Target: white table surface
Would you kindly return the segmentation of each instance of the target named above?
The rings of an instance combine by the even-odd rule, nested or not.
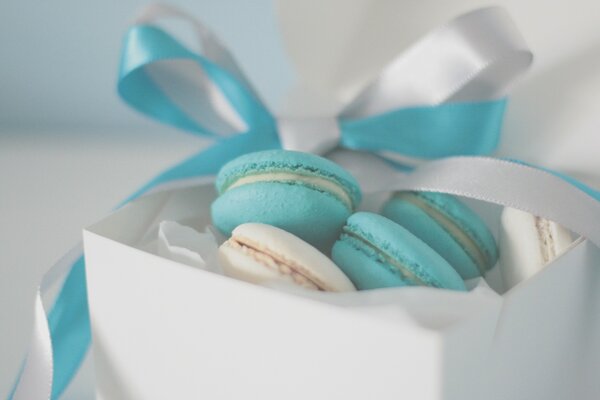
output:
[[[206,142],[165,127],[148,129],[153,124],[136,121],[133,128],[115,127],[105,129],[29,127],[0,128],[0,263],[0,302],[10,298],[10,306],[0,307],[0,338],[9,338],[15,345],[0,357],[0,397],[19,363],[18,359],[28,340],[27,336],[14,337],[30,324],[29,317],[35,291],[42,275],[48,267],[81,238],[81,228],[99,219],[136,188],[160,171],[205,146]],[[530,1],[504,0],[495,3],[507,6],[536,55],[534,69],[515,89],[509,108],[500,153],[562,170],[600,188],[600,49],[600,2],[582,0],[567,2],[534,0]],[[90,389],[84,385],[71,392],[71,398],[84,398],[90,396]],[[466,0],[464,4],[478,4]]]

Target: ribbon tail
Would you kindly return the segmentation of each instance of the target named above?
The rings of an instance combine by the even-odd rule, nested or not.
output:
[[[82,254],[73,265],[53,306],[48,315],[48,321],[52,343],[53,365],[54,374],[51,399],[58,399],[74,376],[82,362],[89,347],[91,339],[91,332],[88,309],[84,259]]]
[[[129,30],[125,38],[119,71],[118,91],[120,96],[134,109],[161,122],[197,135],[213,137],[228,136],[261,126],[273,124],[272,116],[250,86],[233,73],[207,57],[190,51],[169,34],[156,26],[148,25],[136,25]]]

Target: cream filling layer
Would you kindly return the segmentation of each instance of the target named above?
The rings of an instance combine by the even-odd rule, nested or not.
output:
[[[240,237],[232,237],[226,242],[228,246],[242,252],[253,259],[260,264],[272,270],[276,271],[281,275],[289,276],[294,282],[300,286],[310,289],[322,291],[332,291],[322,282],[320,282],[315,278],[303,267],[285,258],[266,249],[262,249],[260,245],[253,243],[251,239]]]
[[[395,195],[396,198],[406,201],[423,210],[453,236],[472,258],[475,262],[481,274],[484,275],[486,271],[487,261],[487,257],[474,240],[469,237],[463,230],[448,217],[430,205],[419,197],[419,196],[409,192],[402,192]]]
[[[384,259],[386,264],[390,265],[399,271],[401,275],[412,283],[416,285],[423,286],[430,286],[418,276],[413,273],[408,267],[386,253],[378,247],[366,239],[353,232],[346,227],[344,227],[344,233],[349,236],[359,241],[370,248]]]
[[[349,210],[353,209],[351,198],[346,191],[337,184],[327,179],[319,177],[308,176],[285,172],[273,172],[271,173],[264,173],[246,176],[238,179],[225,190],[227,190],[248,184],[260,182],[300,182],[304,184],[318,188],[318,189],[332,194],[345,204]]]

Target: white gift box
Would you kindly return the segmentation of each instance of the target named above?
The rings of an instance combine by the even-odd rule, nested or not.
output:
[[[174,220],[201,230],[210,223],[208,207],[215,195],[211,181],[196,186],[155,193],[137,200],[87,229],[84,235],[88,287],[98,399],[147,399],[182,398],[230,399],[247,398],[276,399],[401,399],[532,399],[597,398],[600,391],[594,375],[600,360],[598,300],[594,290],[600,279],[594,264],[600,259],[599,249],[585,240],[578,240],[571,249],[535,276],[504,293],[494,270],[489,280],[495,290],[478,281],[468,294],[423,288],[388,289],[347,294],[291,293],[252,285],[159,257],[155,250],[158,225],[164,220]],[[302,78],[277,108],[283,115],[312,116],[335,111],[394,54],[417,37],[432,21],[406,17],[423,23],[395,32],[407,42],[395,42],[379,54],[370,54],[355,71],[345,69],[352,54],[339,54],[333,58],[319,57],[319,47],[304,46],[293,37],[304,37],[306,29],[297,22],[307,20],[281,6],[284,38]],[[356,22],[337,31],[337,37],[346,39],[369,31]],[[496,231],[496,206],[478,207]],[[374,207],[378,199],[367,199],[365,208]],[[313,93],[315,87],[323,88],[323,93]],[[358,20],[340,17],[341,22]],[[359,7],[344,6],[348,12]]]
[[[201,230],[210,222],[209,205],[215,194],[211,181],[196,186],[155,193],[134,201],[86,230],[84,239],[98,399],[137,399],[194,398],[219,399],[257,398],[266,399],[484,399],[593,399],[600,393],[595,375],[600,357],[597,288],[600,282],[597,266],[600,249],[580,238],[571,249],[535,276],[500,295],[480,281],[468,294],[428,288],[398,288],[342,294],[326,293],[292,293],[256,286],[168,260],[155,254],[158,224],[163,220],[174,220]],[[495,230],[497,208],[478,202],[477,207]],[[489,280],[494,285],[494,270]]]

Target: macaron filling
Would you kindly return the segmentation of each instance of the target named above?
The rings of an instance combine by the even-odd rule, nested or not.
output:
[[[430,284],[412,272],[413,271],[395,257],[388,254],[382,249],[372,243],[366,238],[355,232],[350,227],[346,226],[343,229],[343,234],[342,238],[344,239],[355,248],[367,254],[372,254],[383,261],[384,264],[391,267],[395,273],[399,273],[402,277],[404,281],[413,286],[427,286],[442,287],[442,285],[434,281]]]
[[[300,265],[291,261],[280,255],[261,247],[265,247],[254,243],[251,239],[236,236],[231,238],[225,243],[230,247],[242,252],[247,255],[252,257],[255,261],[269,269],[277,271],[280,274],[290,276],[294,282],[303,287],[310,289],[321,291],[333,291],[333,289],[309,274],[311,273]]]
[[[238,187],[259,182],[277,182],[291,184],[301,184],[332,195],[341,201],[349,210],[353,209],[352,199],[348,193],[337,183],[322,177],[304,175],[287,172],[267,172],[244,176],[239,178],[222,191],[222,192]]]
[[[488,260],[486,255],[481,249],[477,242],[472,238],[458,225],[450,218],[440,211],[431,205],[424,199],[417,194],[410,192],[398,192],[393,197],[407,202],[423,210],[454,238],[476,264],[481,274],[484,275],[487,269]]]
[[[557,256],[556,248],[552,230],[550,226],[550,222],[546,219],[536,216],[535,219],[535,225],[541,245],[541,251],[542,257],[544,264],[547,264]]]

